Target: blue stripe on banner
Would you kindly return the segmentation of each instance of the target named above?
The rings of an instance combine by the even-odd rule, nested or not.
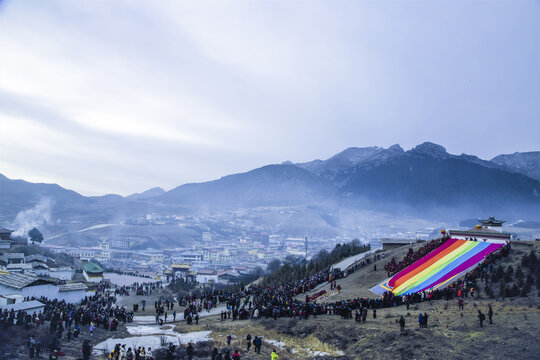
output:
[[[439,271],[432,276],[431,276],[423,282],[410,289],[400,295],[410,294],[418,292],[424,290],[425,287],[433,283],[438,283],[438,280],[451,271],[460,265],[468,260],[475,255],[486,249],[491,243],[484,243],[480,243],[469,251],[463,254],[448,264]]]

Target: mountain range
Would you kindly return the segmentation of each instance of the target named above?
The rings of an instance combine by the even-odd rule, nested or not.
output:
[[[451,216],[463,219],[472,216],[485,216],[495,214],[502,217],[540,221],[540,152],[517,153],[498,156],[489,161],[467,154],[451,155],[440,145],[427,142],[406,151],[397,144],[386,148],[379,147],[349,148],[327,159],[295,164],[288,161],[281,164],[269,165],[243,173],[225,176],[213,181],[181,185],[169,191],[157,188],[124,197],[117,195],[86,197],[55,184],[40,184],[10,179],[0,174],[0,224],[12,224],[17,215],[46,199],[50,200],[52,223],[61,218],[63,223],[76,223],[82,219],[87,223],[99,223],[116,222],[153,212],[172,213],[190,212],[202,208],[235,208],[315,206],[375,210],[389,213],[442,218]]]

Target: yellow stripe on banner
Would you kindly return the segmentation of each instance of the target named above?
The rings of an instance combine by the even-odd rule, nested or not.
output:
[[[424,281],[431,276],[455,259],[475,247],[478,243],[470,241],[466,241],[465,243],[455,250],[433,264],[420,273],[414,276],[406,281],[398,287],[392,291],[396,294],[400,294],[404,292],[412,286],[416,286],[420,281]]]

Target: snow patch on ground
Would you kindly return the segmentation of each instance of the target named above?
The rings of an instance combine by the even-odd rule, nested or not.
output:
[[[342,350],[333,351],[333,353],[326,352],[317,350],[313,350],[309,348],[300,348],[302,349],[294,348],[290,348],[290,353],[296,354],[301,352],[306,354],[311,357],[330,356],[342,356],[345,354]],[[281,350],[286,350],[286,343],[274,340],[269,340],[265,339],[264,342],[272,346]]]
[[[221,313],[221,311],[226,310],[228,309],[224,306],[219,306],[221,307],[215,307],[210,310],[210,312],[203,310],[203,311],[199,313],[199,317],[201,318],[209,316],[217,315]],[[182,317],[183,319],[183,314]]]
[[[97,224],[99,225],[95,225],[79,230],[78,230],[75,232],[83,232],[98,229],[104,228],[116,225],[118,224]]]
[[[130,275],[119,274],[108,272],[103,273],[104,279],[108,280],[113,284],[121,286],[126,286],[131,285],[135,283],[152,283],[159,282],[159,280],[154,279],[146,277],[141,277]]]
[[[333,265],[332,268],[339,268],[342,270],[344,270],[349,266],[360,260],[373,254],[378,249],[374,249],[363,253],[355,255],[351,257],[345,259]]]
[[[140,316],[135,315],[133,318],[133,322],[135,323],[146,324],[154,324],[156,323],[155,316],[152,315]]]
[[[134,348],[137,347],[142,347],[155,349],[159,348],[164,344],[172,343],[177,345],[184,344],[191,342],[196,343],[210,340],[209,336],[212,331],[203,331],[187,333],[176,333],[171,328],[161,329],[159,327],[141,326],[132,326],[130,333],[138,333],[140,334],[153,333],[153,335],[136,336],[124,338],[112,338],[97,344],[94,348],[94,353],[100,354],[104,351],[111,352],[117,343],[124,344],[128,347]]]
[[[281,350],[285,349],[286,345],[284,342],[280,342],[280,341],[264,339],[263,342],[264,342],[274,347],[276,347],[280,349]]]
[[[137,324],[145,324],[149,325],[152,324],[156,324],[156,320],[155,315],[135,315],[133,318],[133,322]],[[205,310],[199,313],[199,318],[207,317],[210,316],[219,315],[222,311],[227,309],[224,305],[220,307],[212,308],[209,312]],[[183,317],[183,310],[177,312],[176,322],[185,321]],[[169,314],[167,320],[168,322],[164,324],[174,324],[173,320],[172,314]],[[161,314],[160,319],[164,320],[164,316]]]
[[[157,335],[153,336],[137,336],[126,338],[112,338],[98,344],[94,348],[94,353],[99,354],[103,353],[103,351],[110,353],[115,347],[116,343],[125,344],[127,348],[131,347],[132,348],[142,347],[156,349],[161,347],[162,341],[162,336],[165,344],[172,343],[178,343],[177,339],[173,336]]]
[[[126,330],[132,335],[153,335],[157,334],[170,335],[177,335],[178,333],[174,331],[172,326],[165,326],[161,327],[159,326],[139,325],[133,326],[127,325]]]

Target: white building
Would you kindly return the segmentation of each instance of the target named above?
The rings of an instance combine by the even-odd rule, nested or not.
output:
[[[232,270],[229,270],[221,272],[218,275],[218,282],[222,284],[231,284],[238,283],[238,282],[240,278],[240,274],[237,272]]]
[[[0,295],[7,297],[14,295],[19,295],[23,297],[34,297],[38,298],[42,296],[50,298],[56,298],[58,291],[58,287],[54,285],[53,281],[39,278],[35,276],[16,273],[8,273],[6,274],[0,274]]]
[[[212,240],[212,236],[210,232],[203,232],[202,235],[202,241],[205,242],[211,242]]]
[[[23,274],[9,273],[7,274],[0,274],[0,303],[12,304],[20,303],[26,297],[30,297],[39,298],[43,296],[50,299],[57,299],[72,303],[79,303],[87,294],[87,286],[81,283],[77,283],[60,285],[56,285],[53,281],[39,278],[35,276]]]
[[[110,240],[110,247],[116,249],[129,249],[129,240],[125,239],[119,239],[115,238]]]
[[[198,264],[202,262],[204,257],[203,254],[197,253],[184,253],[182,254],[176,255],[172,257],[172,261],[175,263],[179,263]]]
[[[96,249],[90,248],[78,248],[76,249],[70,249],[68,252],[69,255],[76,258],[80,258],[82,260],[86,260],[90,259],[95,258],[98,252]]]
[[[36,300],[15,303],[9,304],[5,304],[1,302],[2,299],[0,298],[0,311],[8,310],[8,312],[12,311],[12,310],[16,312],[20,311],[24,311],[29,314],[32,315],[39,312],[43,313],[45,306],[44,304]]]
[[[69,281],[73,279],[74,274],[74,270],[70,267],[60,267],[58,268],[50,268],[48,277],[49,276],[56,279],[65,280]]]
[[[216,284],[218,281],[218,275],[216,271],[210,270],[201,270],[197,272],[196,277],[196,282],[200,284]]]
[[[82,263],[83,274],[84,278],[89,282],[100,283],[103,279],[103,269],[97,264],[92,262]]]
[[[85,284],[81,283],[72,283],[68,284],[58,285],[58,298],[65,300],[68,303],[79,303],[85,296],[90,295],[94,295],[93,293],[91,294],[88,293],[88,288]]]
[[[33,268],[32,264],[20,263],[11,263],[13,264],[8,264],[6,267],[8,271],[13,272],[25,273],[28,272],[32,271]]]

